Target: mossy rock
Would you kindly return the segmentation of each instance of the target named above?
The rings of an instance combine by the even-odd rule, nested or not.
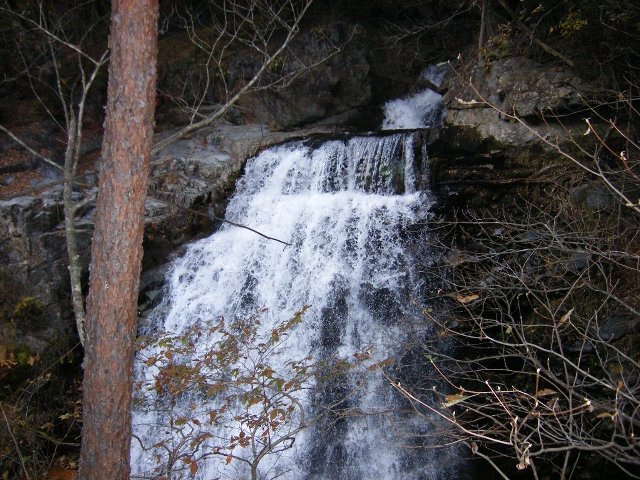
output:
[[[30,296],[25,296],[15,306],[11,318],[14,325],[17,329],[31,331],[44,329],[47,325],[47,313],[46,308],[42,301],[36,297]]]

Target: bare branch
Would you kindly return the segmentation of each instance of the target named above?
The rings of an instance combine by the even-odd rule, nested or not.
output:
[[[59,165],[55,162],[47,157],[43,156],[32,148],[22,140],[5,127],[0,124],[0,131],[2,131],[6,134],[13,140],[35,157],[39,159],[48,165],[54,167],[57,171],[62,171],[63,167]]]
[[[210,214],[179,205],[169,201],[161,199],[155,196],[148,195],[148,198],[182,210],[190,213],[196,215],[230,224],[230,225],[248,230],[264,238],[284,244],[286,246],[291,246],[291,244],[285,241],[269,236],[250,227]]]
[[[285,26],[287,34],[274,52],[270,53],[266,50],[270,37],[263,37],[263,31],[253,30],[254,36],[247,39],[237,34],[246,24],[251,22],[254,11],[251,9],[245,12],[233,2],[223,4],[230,9],[224,11],[237,16],[229,42],[237,40],[258,51],[264,58],[263,62],[251,79],[248,81],[219,108],[213,113],[198,121],[194,121],[196,116],[192,114],[192,123],[178,131],[168,136],[153,146],[152,154],[160,151],[172,143],[200,129],[209,125],[226,114],[237,102],[240,98],[256,86],[265,73],[289,46],[299,29],[299,24],[314,0],[303,0],[301,7],[295,14],[293,21],[290,25],[278,16],[278,12],[266,12],[277,15],[273,20],[277,24]],[[207,52],[212,52],[215,45],[211,46],[200,40],[192,31],[192,37],[198,41],[197,45],[201,48],[206,47]],[[209,57],[207,65],[211,62]],[[293,3],[287,6],[293,7]],[[255,9],[255,3],[251,6]]]
[[[20,13],[6,6],[0,6],[0,10],[20,18],[21,20],[34,27],[52,40],[60,44],[65,46],[74,51],[79,55],[96,65],[100,63],[99,59],[97,60],[88,55],[82,48],[70,42],[66,41],[54,32],[43,23],[43,19],[45,19],[44,13],[42,11],[42,4],[40,4],[40,21],[36,21],[31,18]]]
[[[0,411],[1,411],[9,434],[14,444],[15,449],[20,461],[21,466],[26,479],[29,480],[31,478],[28,471],[19,445],[13,433],[11,426],[4,410],[4,409],[0,403]]]

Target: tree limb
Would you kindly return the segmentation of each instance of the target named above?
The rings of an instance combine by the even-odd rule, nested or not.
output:
[[[19,458],[22,469],[25,476],[26,480],[30,480],[30,476],[26,467],[24,459],[20,448],[11,428],[11,426],[4,410],[4,409],[0,403],[0,411],[1,411],[7,427],[8,432],[14,444],[17,454]]]
[[[53,167],[59,171],[63,171],[63,167],[59,165],[55,162],[47,157],[42,155],[28,145],[22,140],[1,124],[0,125],[0,130],[7,134],[9,137],[34,156],[42,161],[48,165]]]
[[[273,63],[286,49],[298,31],[300,22],[314,0],[307,0],[299,13],[298,13],[294,22],[288,29],[287,35],[277,50],[266,59],[258,70],[250,80],[230,99],[219,109],[212,114],[197,122],[193,123],[170,135],[153,146],[152,151],[152,155],[160,151],[169,145],[193,132],[209,125],[217,119],[222,117],[238,100],[254,86]]]

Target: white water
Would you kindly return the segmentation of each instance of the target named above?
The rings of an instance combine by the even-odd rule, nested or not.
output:
[[[418,191],[416,173],[424,160],[418,134],[400,134],[381,138],[356,137],[346,141],[328,141],[314,149],[299,142],[272,148],[251,159],[227,210],[227,218],[292,244],[286,247],[241,228],[225,225],[211,237],[192,244],[182,258],[176,261],[169,276],[165,302],[158,309],[154,319],[160,332],[181,334],[197,322],[211,326],[220,316],[229,321],[251,315],[260,307],[268,308],[260,317],[260,328],[267,336],[278,322],[289,319],[306,304],[311,307],[270,362],[276,372],[287,371],[287,361],[313,355],[314,359],[341,357],[352,360],[355,352],[369,352],[374,359],[396,358],[407,343],[419,339],[425,328],[419,320],[421,281],[417,273],[409,228],[428,219],[430,202],[429,194]],[[446,472],[438,475],[428,463],[429,453],[409,462],[407,450],[400,447],[410,433],[397,410],[402,403],[377,370],[363,377],[355,368],[340,385],[320,385],[311,380],[307,389],[294,393],[305,408],[306,419],[319,415],[329,403],[338,402],[351,413],[346,421],[328,416],[296,435],[291,449],[266,456],[260,463],[260,478],[365,480],[449,478]],[[223,456],[202,457],[214,443],[204,443],[192,457],[201,458],[193,478],[184,462],[178,462],[171,473],[164,470],[171,454],[189,452],[189,444],[181,441],[186,432],[170,424],[179,415],[200,419],[202,426],[188,425],[191,437],[207,431],[206,406],[198,392],[181,397],[178,403],[170,406],[151,391],[144,391],[133,417],[134,439],[132,449],[133,476],[167,475],[171,478],[232,479],[250,478],[246,465],[234,460],[227,464]],[[145,367],[139,359],[136,369],[138,381],[152,383],[158,369]],[[212,442],[238,433],[238,424],[216,429]],[[209,345],[205,334],[193,350],[193,357],[205,355]],[[239,448],[233,452],[239,456],[251,454]],[[138,359],[154,355],[145,350]]]
[[[384,117],[381,130],[413,129],[437,127],[441,123],[443,111],[441,95],[429,89],[426,89],[404,98],[391,100],[384,105]],[[431,65],[421,74],[421,78],[428,80],[434,85],[440,86],[446,73],[449,64]]]

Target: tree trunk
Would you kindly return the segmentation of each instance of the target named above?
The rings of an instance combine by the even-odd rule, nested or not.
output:
[[[152,138],[155,96],[158,0],[113,0],[112,5],[108,98],[99,186],[87,308],[85,373],[83,387],[83,430],[79,477],[85,480],[113,480],[128,479],[131,435],[132,362],[136,329],[137,300],[142,253],[144,203]]]

